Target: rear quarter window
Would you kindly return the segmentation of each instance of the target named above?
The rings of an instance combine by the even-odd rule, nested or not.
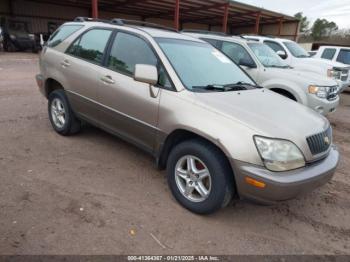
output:
[[[64,25],[59,28],[55,32],[49,39],[47,43],[48,46],[50,47],[54,47],[60,44],[61,43],[71,35],[83,27],[83,25]]]

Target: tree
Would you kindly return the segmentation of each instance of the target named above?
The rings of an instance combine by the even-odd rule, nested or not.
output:
[[[310,22],[309,22],[307,17],[305,15],[304,17],[302,12],[299,12],[294,15],[295,19],[296,17],[300,22],[300,32],[304,32],[303,33],[308,31]]]
[[[318,40],[323,37],[330,36],[330,34],[334,31],[338,30],[338,26],[333,22],[331,22],[325,19],[317,19],[314,23],[312,29],[312,37],[316,40]]]

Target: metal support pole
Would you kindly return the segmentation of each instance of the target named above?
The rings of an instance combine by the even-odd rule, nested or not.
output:
[[[179,30],[180,24],[180,0],[176,0],[175,7],[174,22],[174,28],[177,30]]]
[[[228,18],[229,14],[229,3],[227,3],[224,7],[224,14],[223,19],[222,30],[225,34],[227,31]]]
[[[280,18],[279,20],[278,35],[279,36],[281,36],[282,32],[283,24],[283,18]]]
[[[260,22],[261,12],[258,12],[256,15],[256,21],[255,26],[254,33],[258,35],[259,33]]]
[[[297,41],[299,30],[300,22],[297,22],[295,30],[294,39],[294,41]]]
[[[92,18],[93,18],[97,19],[98,17],[98,0],[92,0]]]

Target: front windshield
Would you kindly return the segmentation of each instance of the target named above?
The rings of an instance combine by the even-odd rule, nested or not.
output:
[[[212,85],[221,86],[239,83],[244,83],[252,85],[256,85],[239,67],[223,54],[209,44],[185,40],[161,38],[157,38],[156,40],[167,57],[184,85],[190,90],[195,90],[196,87],[203,87]]]
[[[301,46],[294,42],[290,41],[286,42],[284,42],[284,44],[288,49],[294,57],[300,58],[304,58],[309,57],[311,56],[306,52],[306,50],[301,47]]]
[[[271,49],[271,48],[266,45],[259,43],[248,43],[248,45],[254,53],[260,62],[266,67],[279,67],[284,68],[289,66]]]

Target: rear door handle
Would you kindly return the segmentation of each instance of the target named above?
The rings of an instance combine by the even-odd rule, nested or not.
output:
[[[69,67],[70,65],[69,61],[66,59],[62,61],[61,64],[63,67]]]
[[[115,82],[111,76],[107,75],[103,77],[102,76],[101,80],[103,83],[108,84],[114,84]]]

